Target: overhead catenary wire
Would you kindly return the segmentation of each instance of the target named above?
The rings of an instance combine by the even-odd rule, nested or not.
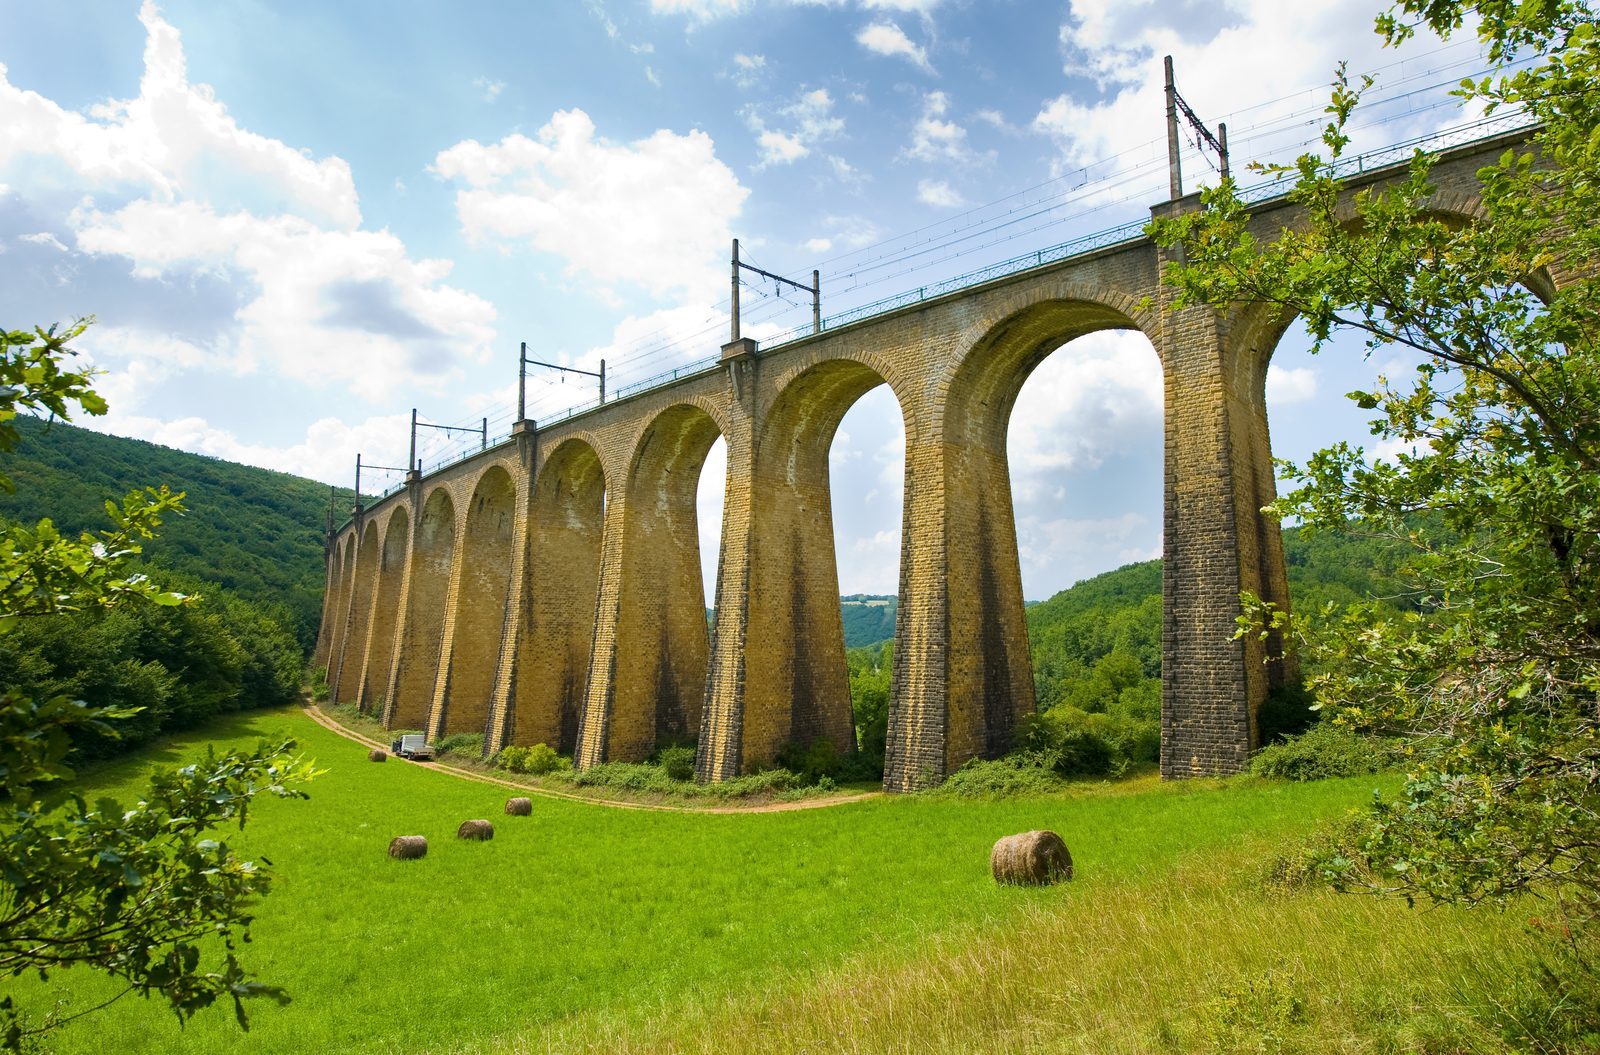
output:
[[[848,292],[869,285],[858,280],[868,268],[882,268],[914,256],[927,255],[929,248],[954,244],[955,236],[969,228],[995,227],[995,218],[992,214],[995,208],[1038,189],[1059,185],[1077,177],[1086,181],[1069,188],[1069,192],[1079,190],[1092,192],[1110,185],[1125,185],[1140,173],[1150,171],[1158,159],[1149,159],[1130,168],[1118,169],[1096,178],[1089,178],[1090,172],[1120,158],[1149,151],[1161,141],[1152,139],[1105,158],[1070,169],[1059,176],[969,210],[948,221],[925,226],[908,233],[881,240],[871,245],[826,259],[823,266],[861,258],[862,254],[876,248],[880,249],[900,243],[901,248],[860,264],[851,270],[831,269],[825,272],[833,294]],[[615,358],[620,377],[626,368],[637,366],[648,360],[658,359],[682,347],[686,339],[701,338],[717,330],[720,324],[714,316],[707,316],[704,326],[692,334],[674,336],[663,329],[645,337],[651,343],[631,345]],[[1034,208],[1028,216],[1038,216],[1044,211],[1036,207],[1053,202],[1058,206],[1070,203],[1071,199],[1062,194],[1053,194],[1014,205],[1001,218],[1020,208]],[[1406,112],[1386,119],[1393,121],[1443,105],[1455,103],[1453,99],[1444,99],[1424,107],[1414,107]],[[1272,129],[1273,121],[1246,126],[1250,134],[1247,138],[1253,142]],[[1454,79],[1433,83],[1404,94],[1410,96],[1434,90],[1458,82]],[[1452,46],[1430,53],[1399,60],[1379,69],[1403,66],[1429,54],[1451,50]],[[905,244],[907,239],[939,229],[945,232],[942,236],[924,237],[920,243]],[[1270,100],[1241,109],[1238,113],[1247,113],[1271,105],[1276,101]],[[1375,105],[1392,101],[1380,93],[1369,97],[1369,102]],[[1317,91],[1314,87],[1279,98],[1284,99]],[[1431,66],[1422,72],[1431,74],[1449,66]],[[955,258],[955,254],[947,254],[939,259],[946,260]],[[851,280],[848,285],[839,286],[840,279]],[[1416,80],[1421,73],[1401,80]]]
[[[1002,243],[1024,241],[1066,224],[1078,224],[1147,195],[1150,181],[1167,163],[1159,139],[1151,139],[1089,162],[1068,167],[1055,176],[939,221],[825,258],[818,268],[832,297],[868,291],[898,278],[931,270]],[[1421,54],[1402,57],[1371,72],[1410,67],[1403,76],[1368,91],[1361,112],[1376,118],[1350,127],[1357,133],[1414,120],[1443,106],[1461,104],[1455,97],[1425,99],[1466,78],[1491,72],[1477,52],[1449,61],[1425,61],[1466,49],[1466,44],[1451,44]],[[1248,117],[1298,97],[1325,91],[1325,86],[1312,86],[1224,114],[1235,149],[1246,145],[1256,157],[1282,156],[1286,151],[1316,143],[1325,117],[1325,107],[1306,106],[1250,122]],[[683,330],[666,323],[622,346],[608,349],[619,391],[633,387],[635,379],[676,359],[689,347],[701,347],[726,325],[728,298],[711,305],[702,319]],[[744,314],[747,325],[766,325],[805,307],[761,283],[740,282],[758,297]],[[529,401],[547,415],[562,401],[560,393],[542,392]],[[498,436],[513,415],[499,411],[490,419]],[[1184,158],[1200,154],[1192,140]]]

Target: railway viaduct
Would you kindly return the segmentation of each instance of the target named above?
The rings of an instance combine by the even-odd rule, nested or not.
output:
[[[884,787],[900,791],[937,783],[968,759],[1005,752],[1019,720],[1035,707],[1006,450],[1009,412],[1029,372],[1057,347],[1097,329],[1139,329],[1152,343],[1164,373],[1164,543],[1161,771],[1165,777],[1238,772],[1257,743],[1256,710],[1285,666],[1264,663],[1261,643],[1232,639],[1241,590],[1289,605],[1280,527],[1259,511],[1276,496],[1263,386],[1271,353],[1291,318],[1264,304],[1173,311],[1161,274],[1174,260],[1133,229],[1121,240],[910,303],[765,350],[749,339],[725,345],[715,366],[544,426],[519,420],[508,440],[404,486],[329,536],[326,604],[314,662],[326,666],[334,702],[354,701],[393,727],[484,733],[488,752],[508,744],[549,743],[584,766],[646,757],[663,737],[698,739],[697,776],[721,781],[770,761],[785,742],[829,738],[842,752],[855,749],[833,548],[828,451],[840,419],[862,394],[887,384],[898,402],[906,437],[899,599]],[[713,626],[707,631],[696,521],[696,487],[707,451],[719,436],[727,441],[727,479]],[[1470,220],[1478,211],[1476,170],[1526,134],[1520,131],[1445,150],[1435,171],[1436,209]],[[1251,224],[1263,239],[1297,221],[1297,208],[1278,198],[1256,206]],[[1155,206],[1156,216],[1199,207],[1193,196]],[[1393,177],[1393,166],[1351,181],[1356,184]]]

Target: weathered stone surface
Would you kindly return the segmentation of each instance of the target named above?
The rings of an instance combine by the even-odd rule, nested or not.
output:
[[[355,699],[396,727],[485,734],[487,752],[508,744],[554,744],[584,765],[645,758],[664,738],[699,736],[698,776],[724,780],[770,760],[785,742],[826,737],[844,751],[854,746],[832,537],[827,451],[842,415],[868,390],[887,384],[905,421],[906,455],[900,583],[885,788],[903,791],[937,782],[971,757],[1001,754],[1034,702],[1005,441],[1012,406],[1027,376],[1054,348],[1097,329],[1141,330],[1163,366],[1165,404],[1162,773],[1170,777],[1239,771],[1257,740],[1256,710],[1288,664],[1263,664],[1264,645],[1231,638],[1241,589],[1288,606],[1280,529],[1258,513],[1275,496],[1263,384],[1272,351],[1291,319],[1267,305],[1173,311],[1159,275],[1172,262],[1142,239],[998,279],[763,352],[749,342],[728,346],[718,366],[544,427],[520,426],[509,441],[420,479],[364,512],[329,539],[327,593],[315,661],[326,664],[335,701]],[[704,456],[720,434],[729,454],[713,628],[706,634],[694,497]],[[1470,220],[1478,211],[1476,168],[1505,148],[1501,139],[1457,149],[1433,170],[1438,210]],[[1293,205],[1262,205],[1251,222],[1260,238],[1301,220]],[[1199,207],[1193,197],[1157,207],[1158,214]]]

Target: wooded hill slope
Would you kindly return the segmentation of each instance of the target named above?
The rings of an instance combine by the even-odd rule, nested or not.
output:
[[[840,603],[845,645],[850,648],[876,643],[893,637],[897,612],[897,598],[892,595],[853,594],[841,597]]]
[[[1079,583],[1041,603],[1029,607],[1026,614],[1039,706],[1045,708],[1064,702],[1079,705],[1138,686],[1159,696],[1162,563],[1159,559],[1125,566]],[[1297,612],[1310,613],[1329,601],[1343,603],[1370,596],[1399,598],[1403,590],[1391,577],[1396,554],[1393,543],[1360,535],[1308,534],[1291,527],[1283,535],[1292,604]]]
[[[285,606],[295,638],[309,651],[319,626],[324,581],[323,532],[330,491],[326,485],[305,478],[185,452],[139,440],[111,436],[68,425],[21,417],[16,421],[23,440],[6,458],[6,470],[17,486],[13,493],[0,492],[0,516],[31,524],[47,516],[64,532],[98,531],[107,525],[103,502],[119,499],[130,490],[161,485],[186,493],[187,515],[164,522],[158,539],[144,547],[149,563],[217,584],[255,604]],[[353,503],[353,492],[341,488],[335,502],[342,518]]]
[[[217,584],[254,603],[286,606],[301,647],[310,648],[320,620],[324,572],[322,536],[329,488],[312,480],[59,424],[23,417],[18,423],[24,440],[6,460],[18,490],[0,494],[0,516],[31,522],[49,515],[63,531],[97,530],[105,524],[103,503],[138,487],[163,484],[187,492],[188,515],[169,521],[145,553],[152,563]],[[1160,560],[1129,565],[1082,582],[1026,610],[1039,704],[1045,708],[1090,692],[1098,699],[1160,678]],[[1399,593],[1386,572],[1392,564],[1388,548],[1377,540],[1322,534],[1310,539],[1293,527],[1283,534],[1293,599],[1302,612],[1325,601]],[[865,645],[881,663],[882,643],[893,636],[897,605],[893,596],[849,595],[840,599],[846,642],[852,650]],[[353,491],[339,489],[335,503],[342,519],[353,502]]]
[[[1038,706],[1069,725],[1110,725],[1108,737],[1126,742],[1131,760],[1153,759],[1160,711],[1161,560],[1125,566],[1079,583],[1027,609],[1026,616]],[[1321,533],[1312,536],[1292,527],[1283,534],[1293,604],[1299,613],[1313,612],[1327,602],[1347,602],[1362,597],[1394,598],[1397,609],[1406,603],[1392,573],[1397,551],[1392,542],[1362,536]],[[862,749],[881,743],[881,726],[887,712],[893,639],[851,648],[847,657]],[[1291,711],[1300,704],[1284,701]]]

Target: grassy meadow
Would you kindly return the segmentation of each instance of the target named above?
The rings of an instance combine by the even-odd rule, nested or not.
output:
[[[1374,778],[1287,785],[1247,778],[1165,785],[1147,778],[1025,800],[976,801],[930,796],[887,797],[822,809],[750,814],[656,813],[538,797],[531,818],[503,816],[504,790],[392,760],[384,764],[295,711],[245,713],[85,777],[91,791],[132,795],[152,762],[179,762],[211,742],[245,742],[290,731],[323,770],[306,802],[260,802],[240,845],[274,862],[279,878],[260,908],[247,963],[294,996],[291,1005],[251,1004],[252,1031],[240,1035],[229,1010],[216,1007],[181,1029],[163,1006],[131,996],[62,1028],[52,1039],[58,1052],[1071,1051],[1077,1052],[1490,1051],[1548,1009],[1537,966],[1546,940],[1526,924],[1536,905],[1496,910],[1430,910],[1319,890],[1286,892],[1262,886],[1263,863],[1323,819],[1336,817],[1372,793]],[[1072,883],[1047,889],[997,888],[987,873],[987,852],[997,836],[1045,826],[1063,834],[1079,872]],[[36,1013],[61,998],[63,1016],[105,1000],[117,987],[85,972],[14,983],[19,998]],[[395,863],[384,855],[391,835],[419,833],[430,838],[425,860]],[[455,825],[472,816],[492,819],[497,837],[487,844],[456,841]]]

